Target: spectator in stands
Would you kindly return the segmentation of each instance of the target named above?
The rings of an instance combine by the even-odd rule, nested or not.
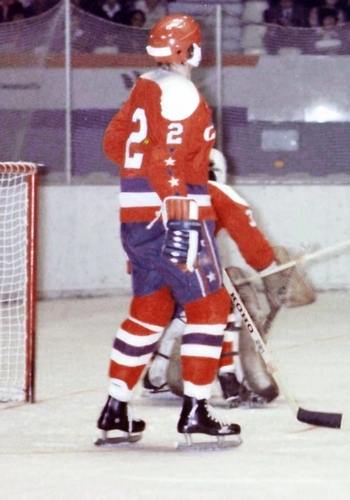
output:
[[[21,0],[21,1],[25,8],[25,17],[32,17],[41,14],[45,12],[51,8],[60,1],[58,0]]]
[[[321,17],[322,26],[317,28],[313,30],[314,48],[315,49],[309,53],[323,54],[322,55],[342,54],[346,53],[346,48],[342,40],[339,35],[342,33],[335,29],[338,23],[336,14],[333,12],[328,13],[330,14],[325,13],[323,18]]]
[[[96,9],[99,4],[99,7],[102,3],[102,2],[94,0],[71,0],[71,3],[75,5],[77,7],[88,12],[93,13],[94,9]]]
[[[146,21],[144,25],[145,28],[149,28],[153,27],[156,22],[160,19],[168,15],[167,1],[163,0],[136,0],[135,5],[135,9],[140,9],[145,13],[146,17]]]
[[[130,16],[130,0],[105,0],[102,5],[98,5],[90,11],[99,17],[121,24],[129,24]]]
[[[326,8],[322,4],[322,9],[318,12],[317,25],[314,26],[314,29],[307,30],[309,33],[305,53],[309,54],[328,55],[348,55],[350,52],[350,48],[349,31],[345,24],[340,26],[341,22],[338,15],[338,11],[332,7]]]
[[[131,29],[126,28],[125,31],[121,31],[117,36],[117,45],[121,53],[138,53],[144,54],[144,49],[148,42],[148,38],[149,34],[148,30],[138,28],[144,28],[144,26],[146,19],[145,13],[139,9],[135,9],[130,13],[129,26],[137,29]]]
[[[309,24],[311,27],[315,27],[324,26],[324,19],[328,19],[331,23],[333,18],[336,25],[345,22],[345,12],[340,1],[338,0],[324,0],[322,5],[314,7],[310,11],[309,20]]]
[[[25,17],[25,10],[23,6],[20,1],[14,0],[0,0],[0,23],[9,22],[13,21],[17,19]]]
[[[308,19],[307,10],[301,5],[295,3],[294,0],[279,0],[277,5],[273,5],[269,7],[265,10],[263,14],[264,22],[271,24],[276,24],[281,26],[298,27],[304,27],[308,26]]]
[[[144,11],[140,9],[133,9],[130,14],[129,25],[133,27],[137,27],[141,28],[145,26],[146,20],[146,16]]]
[[[332,30],[337,26],[338,22],[338,18],[337,14],[332,10],[334,9],[324,9],[321,14],[320,17],[320,26],[326,30]]]
[[[145,13],[139,9],[135,9],[130,12],[129,23],[130,28],[137,28],[134,30],[129,28],[119,29],[116,35],[115,40],[115,45],[117,46],[120,53],[144,53],[144,49],[147,44],[148,38],[148,30],[138,29],[139,28],[143,28],[146,20]]]

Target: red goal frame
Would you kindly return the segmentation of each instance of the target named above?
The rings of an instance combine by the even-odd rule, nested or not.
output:
[[[30,162],[0,162],[0,173],[5,174],[24,174],[27,185],[27,220],[26,267],[27,276],[26,289],[26,306],[25,327],[26,331],[25,348],[25,372],[23,392],[25,401],[31,403],[35,403],[35,388],[36,334],[36,300],[37,290],[36,286],[37,262],[37,236],[38,192],[38,165]]]

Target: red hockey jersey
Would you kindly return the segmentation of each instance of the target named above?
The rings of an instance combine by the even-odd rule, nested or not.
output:
[[[216,235],[223,227],[232,239],[237,245],[240,252],[247,263],[256,270],[261,270],[266,268],[274,262],[275,258],[273,249],[263,234],[258,228],[252,216],[252,211],[246,201],[237,194],[233,189],[226,185],[217,182],[209,181],[208,185],[211,198],[211,202],[216,214]]]
[[[106,156],[120,166],[121,188],[120,202],[121,206],[121,221],[125,222],[153,220],[159,208],[164,197],[178,195],[195,197],[200,209],[200,219],[210,219],[214,217],[207,191],[209,153],[215,141],[215,130],[213,126],[211,110],[193,83],[184,77],[162,69],[157,69],[141,76],[137,81],[127,101],[109,124],[104,137],[104,149]]]

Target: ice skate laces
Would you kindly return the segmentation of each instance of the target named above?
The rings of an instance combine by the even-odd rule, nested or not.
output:
[[[208,416],[210,419],[221,426],[221,428],[228,427],[229,425],[227,422],[223,421],[221,416],[219,412],[207,402],[205,404],[206,411],[207,409]]]

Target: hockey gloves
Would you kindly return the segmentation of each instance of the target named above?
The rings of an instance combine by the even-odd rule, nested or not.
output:
[[[286,299],[287,285],[288,280],[286,278],[282,273],[277,273],[269,275],[263,278],[262,279],[267,300],[269,305],[271,309],[275,309],[279,308],[283,304]]]
[[[164,242],[162,249],[162,254],[166,259],[185,270],[191,272],[196,266],[197,255],[200,249],[200,242],[201,224],[198,220],[198,207],[195,200],[185,197],[167,197],[164,201],[162,213],[166,231]]]

